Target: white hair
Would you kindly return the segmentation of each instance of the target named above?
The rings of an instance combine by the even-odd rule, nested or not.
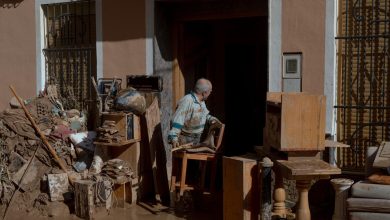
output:
[[[211,90],[212,86],[210,81],[204,78],[201,78],[197,80],[196,84],[194,89],[196,93],[200,94],[204,92],[207,92]]]

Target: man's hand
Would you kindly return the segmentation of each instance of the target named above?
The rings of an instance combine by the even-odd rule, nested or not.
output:
[[[212,125],[223,125],[221,124],[223,123],[216,118],[214,116],[210,123]]]
[[[174,149],[178,147],[179,147],[179,145],[178,141],[173,141],[172,144],[172,149]]]

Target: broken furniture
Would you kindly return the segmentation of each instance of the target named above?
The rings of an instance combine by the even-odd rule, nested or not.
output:
[[[296,214],[297,220],[303,220],[310,219],[310,213],[307,196],[311,181],[325,178],[329,178],[329,175],[340,174],[341,170],[335,167],[332,167],[327,163],[319,159],[320,151],[324,151],[325,133],[325,113],[326,109],[325,96],[305,93],[287,93],[267,92],[266,115],[266,121],[264,131],[264,147],[256,148],[261,157],[268,156],[274,163],[275,180],[274,195],[273,215],[286,218],[289,213],[286,208],[285,203],[286,196],[284,187],[283,178],[297,180],[297,188],[299,192],[299,208]]]
[[[132,113],[118,112],[103,112],[101,118],[102,126],[98,128],[98,136],[94,143],[99,150],[99,152],[105,153],[110,160],[115,158],[124,160],[132,167],[136,169],[138,167],[140,143],[141,137],[140,118],[136,115]],[[133,190],[132,185],[136,185],[138,182],[136,178],[133,182],[130,182],[131,187],[129,187],[129,183],[121,183],[117,186],[114,186],[114,193],[117,193],[121,195],[125,192],[122,200],[129,202],[135,201],[136,193],[131,191],[131,194],[129,188]],[[135,176],[137,176],[137,170],[132,170],[135,172]],[[120,206],[123,207],[123,202],[120,202]],[[131,199],[127,196],[131,195]]]
[[[102,113],[101,118],[102,125],[97,129],[98,134],[97,138],[94,143],[99,145],[118,146],[123,146],[140,141],[141,136],[140,135],[140,120],[138,116],[132,113],[118,112],[111,112],[107,113]]]
[[[130,166],[126,161],[119,159],[112,159],[106,162],[102,168],[101,175],[105,176],[110,178],[113,185],[112,189],[115,195],[114,206],[117,207],[125,208],[125,202],[132,203],[132,179],[135,178],[133,169]]]
[[[387,166],[389,159],[388,151],[390,146],[390,142],[384,142],[378,147],[368,147],[366,151],[366,175],[368,176],[368,180],[359,181],[352,185],[351,190],[351,196],[347,200],[347,209],[350,220],[357,220],[362,219],[366,220],[383,219],[390,219],[390,182],[383,184],[374,183],[373,181],[378,182],[371,178],[374,174],[378,173],[383,166]],[[384,175],[384,177],[389,177],[388,175]]]
[[[143,195],[144,199],[150,199],[156,201],[154,202],[160,201],[164,205],[169,205],[170,201],[170,195],[168,179],[166,167],[167,162],[165,149],[163,139],[162,133],[161,118],[161,114],[157,98],[155,97],[149,107],[146,109],[145,114],[144,122],[147,126],[143,126],[146,131],[144,134],[142,144],[145,154],[142,155],[145,162],[147,161],[151,163],[143,163],[145,171],[150,169],[152,176],[152,184],[148,184],[156,194],[150,196],[154,198],[144,198],[147,197]],[[146,174],[143,179],[147,178]],[[147,185],[145,184],[143,187]]]
[[[161,77],[159,76],[138,75],[137,75],[127,75],[126,78],[126,86],[128,87],[132,87],[140,91],[155,92],[161,92],[163,88],[163,82]]]
[[[323,160],[317,159],[304,159],[300,160],[277,160],[277,164],[280,168],[282,176],[290,180],[296,180],[296,187],[298,191],[299,195],[298,205],[296,213],[296,219],[301,220],[311,219],[310,214],[309,204],[308,197],[308,192],[312,183],[312,180],[329,179],[331,175],[340,174],[341,172],[339,168],[331,166]]]
[[[210,191],[214,191],[215,189],[216,164],[219,155],[220,157],[221,149],[220,147],[222,142],[225,126],[226,125],[222,124],[216,129],[214,137],[215,146],[216,148],[215,153],[204,153],[188,152],[184,149],[180,151],[176,151],[172,152],[172,165],[171,188],[171,192],[174,192],[178,187],[180,196],[183,196],[185,190],[190,189],[194,189],[194,187],[188,186],[186,183],[187,170],[187,166],[188,160],[200,161],[201,166],[202,168],[201,173],[201,177],[200,190],[204,191],[205,178],[206,172],[206,168],[207,162],[211,163]],[[180,174],[179,181],[175,181]]]

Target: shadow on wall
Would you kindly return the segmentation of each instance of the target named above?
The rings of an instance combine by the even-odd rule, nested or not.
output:
[[[16,8],[20,5],[23,0],[0,0],[0,7],[5,8]]]

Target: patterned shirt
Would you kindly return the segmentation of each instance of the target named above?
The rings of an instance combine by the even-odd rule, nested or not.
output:
[[[208,123],[214,119],[214,117],[210,115],[204,101],[199,101],[195,94],[192,92],[182,98],[179,102],[175,113],[174,114],[172,122],[172,127],[168,135],[168,140],[171,142],[178,141],[178,136],[182,133],[190,135],[200,135],[203,131],[205,124]]]

